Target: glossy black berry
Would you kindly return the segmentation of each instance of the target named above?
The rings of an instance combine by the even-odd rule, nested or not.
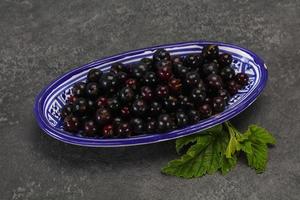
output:
[[[118,127],[116,126],[118,125],[122,122],[123,122],[122,118],[120,117],[116,117],[112,120],[112,124],[114,127]]]
[[[86,93],[87,97],[94,99],[94,98],[98,97],[100,93],[100,89],[98,83],[94,82],[91,82],[87,84],[86,87]]]
[[[198,123],[197,122],[201,120],[199,112],[196,110],[189,110],[188,113],[188,117],[190,124]]]
[[[98,82],[100,79],[103,73],[101,70],[97,69],[92,69],[90,70],[89,71],[87,77],[87,82]]]
[[[152,101],[149,108],[149,115],[152,116],[156,116],[160,114],[162,110],[162,106],[161,103],[160,103],[156,101]]]
[[[127,87],[122,88],[119,93],[119,98],[121,102],[126,103],[133,101],[135,93],[134,95],[134,92],[131,87],[125,86]]]
[[[173,96],[169,96],[163,100],[162,103],[165,109],[172,112],[173,111],[177,109],[178,105],[179,105],[178,100],[176,97]]]
[[[70,104],[66,104],[61,110],[61,116],[63,119],[68,116],[72,114],[73,110],[73,106]]]
[[[220,72],[220,76],[225,80],[230,80],[234,78],[235,74],[234,68],[233,70],[230,66],[225,66],[227,67],[223,67]]]
[[[188,116],[182,111],[180,111],[176,113],[176,123],[178,127],[184,127],[188,125],[189,121]]]
[[[202,90],[198,88],[194,88],[191,93],[190,97],[191,101],[192,101],[196,104],[200,104],[201,103],[205,100],[206,96],[206,93]]]
[[[145,125],[142,119],[140,118],[132,118],[130,121],[130,125],[132,130],[134,134],[140,134],[144,133],[145,129]]]
[[[171,130],[173,127],[173,123],[175,122],[173,122],[171,117],[169,116],[171,115],[165,114],[161,114],[158,118],[158,122],[157,120],[158,125],[157,126],[159,127],[157,127],[160,132],[163,132]]]
[[[123,64],[119,62],[115,63],[113,63],[110,69],[110,72],[114,73],[115,74],[116,74],[120,72],[128,72],[128,71],[127,67]]]
[[[202,63],[202,56],[198,54],[189,54],[191,55],[187,55],[184,59],[184,65],[187,67],[195,69],[196,68],[200,67],[200,66]]]
[[[147,70],[151,70],[152,69],[153,61],[152,59],[148,58],[142,58],[140,62],[144,63],[147,67]]]
[[[132,105],[132,113],[137,116],[141,116],[145,114],[147,110],[147,105],[145,101],[141,99],[138,99],[134,101]]]
[[[132,76],[133,77],[136,79],[139,79],[137,80],[141,79],[145,72],[144,70],[135,66],[134,65],[131,69],[131,72],[130,73]]]
[[[154,52],[153,57],[154,62],[157,62],[163,60],[170,60],[170,54],[164,49],[158,49]]]
[[[111,114],[109,110],[105,108],[99,108],[96,112],[95,116],[95,120],[97,124],[102,125],[103,125],[110,121],[112,118]]]
[[[190,109],[192,108],[194,104],[193,103],[190,99],[189,97],[183,95],[179,95],[178,98],[178,103],[180,108],[185,109]]]
[[[183,58],[180,56],[174,56],[173,55],[172,60],[173,65],[177,63],[183,63]]]
[[[120,123],[116,128],[116,134],[120,137],[127,137],[132,135],[132,130],[130,125],[128,124],[130,123],[124,122]]]
[[[89,112],[85,114],[89,114],[89,115],[95,112],[97,108],[96,102],[92,99],[88,99],[86,100],[87,104],[87,112]]]
[[[228,91],[225,89],[220,89],[219,91],[218,89],[217,96],[218,96],[222,97],[227,105],[227,103],[228,103],[230,99],[230,95]]]
[[[153,72],[146,72],[144,76],[143,77],[143,83],[148,86],[154,87],[158,82],[158,79],[155,73]]]
[[[120,84],[118,85],[123,85],[126,81],[128,78],[128,74],[125,72],[120,72],[116,74],[117,80],[117,82]]]
[[[211,105],[212,104],[212,100],[211,97],[209,97],[207,96],[202,103],[203,104],[207,104]]]
[[[241,87],[235,80],[231,80],[227,82],[227,90],[230,94],[231,95],[235,95]]]
[[[78,98],[74,104],[73,109],[74,109],[73,111],[75,115],[81,116],[85,114],[86,112],[87,114],[88,108],[87,103],[86,99],[85,99],[81,97],[82,98]]]
[[[92,120],[88,120],[84,123],[84,127],[83,132],[85,136],[95,136],[95,135],[97,132],[97,127],[96,123]]]
[[[169,93],[169,89],[168,86],[161,85],[157,87],[156,90],[156,94],[158,98],[163,98],[167,97]]]
[[[187,88],[185,89],[191,89],[191,88],[196,86],[201,80],[199,74],[197,72],[191,71],[193,72],[188,72],[186,75],[185,81],[185,85]]]
[[[197,88],[203,91],[206,91],[206,87],[205,84],[201,78],[199,81],[195,86]]]
[[[189,72],[189,69],[186,67],[180,64],[177,64],[177,66],[174,66],[174,72],[177,77],[181,78],[185,78],[187,73]]]
[[[212,109],[210,105],[208,104],[203,104],[199,106],[199,112],[200,118],[204,119],[209,117],[212,116]]]
[[[116,75],[111,73],[105,73],[107,74],[103,74],[103,75],[99,82],[99,86],[102,91],[106,93],[111,93],[115,92],[117,85],[118,84]]]
[[[219,55],[219,50],[218,46],[214,45],[210,44],[212,45],[208,45],[204,46],[203,51],[202,49],[202,54],[204,57],[204,59],[213,60],[213,59],[217,59]]]
[[[222,112],[225,108],[226,103],[225,102],[224,98],[222,97],[214,97],[213,100],[212,104],[212,108],[214,113],[218,113]]]
[[[141,98],[146,101],[150,101],[154,98],[154,94],[151,88],[147,86],[145,86],[141,88]]]
[[[238,73],[235,78],[236,82],[241,85],[244,86],[248,84],[249,80],[249,78],[247,74],[243,73]]]
[[[232,62],[232,56],[230,54],[224,53],[220,55],[218,59],[218,62],[222,68],[223,67],[230,66]]]
[[[152,118],[150,118],[146,121],[146,125],[145,129],[147,133],[155,133],[157,128],[157,123],[156,119]]]
[[[111,97],[113,98],[109,98],[107,103],[107,107],[113,112],[115,113],[120,110],[121,106],[120,103],[116,97]]]
[[[77,132],[79,127],[80,123],[77,117],[73,116],[74,115],[70,115],[66,117],[65,118],[63,123],[63,127],[65,131],[72,132],[74,133]]]
[[[216,63],[212,62],[211,63],[207,63],[203,65],[202,70],[203,75],[206,76],[210,75],[211,74],[217,74],[219,73],[219,69]]]
[[[85,96],[86,88],[86,84],[83,82],[79,82],[75,84],[72,89],[73,95],[77,97],[83,97]]]
[[[210,74],[207,78],[207,83],[208,87],[212,88],[211,89],[216,91],[223,88],[223,84],[222,79],[219,75],[214,74]]]

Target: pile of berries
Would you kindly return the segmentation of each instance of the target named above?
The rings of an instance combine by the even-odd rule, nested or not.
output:
[[[127,66],[121,63],[113,63],[109,72],[104,73],[98,69],[92,69],[88,72],[86,82],[78,82],[72,87],[73,94],[68,100],[66,105],[61,109],[61,116],[63,119],[63,129],[72,133],[79,133],[87,137],[101,137],[106,138],[119,137],[126,137],[148,133],[161,133],[180,128],[196,123],[200,120],[205,119],[224,110],[231,96],[237,93],[239,89],[248,84],[248,76],[243,73],[237,73],[231,68],[232,56],[226,53],[220,54],[218,46],[214,45],[208,45],[203,48],[202,53],[186,55],[187,56],[170,56],[169,52],[163,49],[157,49],[152,58],[143,58],[138,62]]]

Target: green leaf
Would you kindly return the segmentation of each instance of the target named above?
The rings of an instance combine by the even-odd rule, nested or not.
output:
[[[199,137],[199,134],[203,135],[208,134],[220,133],[222,130],[222,125],[218,125],[216,126],[206,130],[199,133],[194,134],[189,136],[183,137],[176,140],[176,152],[179,154],[182,150],[182,149],[188,145],[190,145],[196,142]]]
[[[267,144],[275,144],[275,138],[266,130],[256,125],[250,125],[248,129],[239,140],[241,146],[241,150],[246,153],[248,164],[251,168],[255,169],[257,173],[260,173],[264,171],[266,167],[268,155],[268,149]]]
[[[233,167],[235,167],[237,162],[237,158],[236,155],[235,155],[230,158],[225,157],[227,156],[223,156],[221,171],[223,175],[225,175],[230,171],[231,171]]]
[[[230,139],[227,147],[226,150],[225,154],[227,158],[231,158],[234,154],[235,152],[240,150],[241,148],[240,143],[239,145],[238,138],[242,137],[241,136],[241,134],[228,122],[225,123],[225,124],[229,133],[230,137]]]
[[[221,132],[210,132],[213,134],[198,135],[196,143],[189,148],[185,155],[183,155],[180,159],[174,160],[168,163],[167,166],[162,169],[163,173],[179,177],[188,178],[198,177],[202,176],[206,174],[210,174],[214,173],[220,169],[224,174],[230,170],[236,163],[236,158],[228,159],[224,155],[229,139],[228,135],[221,130]]]

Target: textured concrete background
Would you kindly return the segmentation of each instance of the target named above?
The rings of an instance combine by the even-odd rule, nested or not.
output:
[[[217,1],[213,0],[197,1],[190,0],[174,1],[134,1],[124,0],[120,1],[48,0],[0,0],[0,131],[1,135],[0,156],[0,199],[38,199],[115,199],[181,199],[195,200],[200,199],[279,199],[300,199],[300,103],[300,65],[300,38],[300,0],[264,1],[259,0],[247,1]],[[240,128],[244,130],[249,123],[259,123],[275,134],[278,142],[276,147],[270,149],[269,163],[265,173],[258,175],[245,165],[245,161],[240,161],[236,168],[226,176],[217,174],[189,180],[160,175],[160,168],[176,156],[173,141],[138,147],[110,149],[83,148],[64,144],[46,136],[38,127],[32,113],[34,96],[53,79],[76,66],[83,64],[95,59],[133,49],[159,44],[193,40],[198,39],[215,40],[233,43],[251,49],[263,57],[269,68],[269,82],[264,92],[256,103],[233,121]]]

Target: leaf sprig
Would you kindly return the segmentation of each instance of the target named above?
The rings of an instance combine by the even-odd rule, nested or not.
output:
[[[275,140],[271,133],[263,128],[256,125],[250,125],[245,133],[241,134],[230,122],[225,122],[224,124],[213,127],[198,134],[192,135],[182,138],[176,140],[176,150],[178,154],[186,150],[186,152],[178,159],[169,162],[166,166],[162,168],[162,173],[179,177],[187,178],[200,177],[206,174],[212,174],[219,171],[223,174],[227,174],[232,168],[234,168],[237,162],[237,154],[240,152],[245,153],[250,167],[256,170],[257,173],[261,173],[265,170],[268,156],[268,144],[275,144]]]

